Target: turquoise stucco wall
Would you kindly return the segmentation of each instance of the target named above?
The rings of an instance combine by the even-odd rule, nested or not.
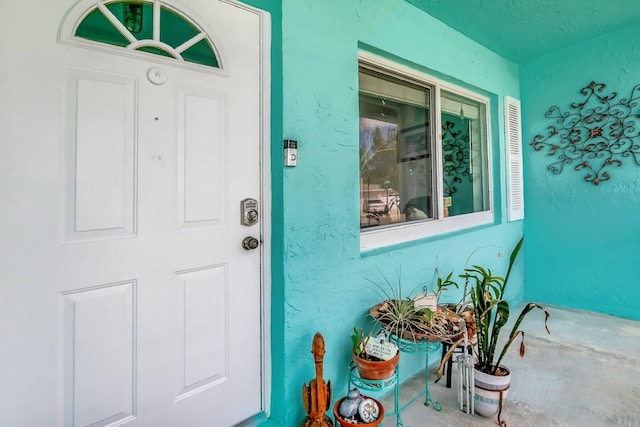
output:
[[[503,272],[506,265],[506,255],[522,233],[522,222],[507,223],[505,213],[503,134],[502,130],[502,96],[509,95],[519,98],[518,67],[469,40],[401,0],[339,1],[316,2],[309,0],[243,0],[247,4],[270,11],[272,24],[271,92],[272,218],[271,351],[272,387],[269,425],[297,425],[304,415],[300,398],[300,387],[314,376],[314,367],[310,351],[312,335],[319,330],[326,340],[325,377],[332,380],[336,397],[346,391],[347,367],[350,355],[349,335],[354,324],[363,322],[365,311],[379,299],[365,278],[378,279],[381,272],[393,279],[401,267],[405,290],[433,279],[436,265],[443,271],[461,271],[469,255],[474,252],[469,262],[489,265]],[[359,250],[357,60],[358,48],[366,49],[486,95],[491,99],[495,225],[364,254]],[[285,169],[281,164],[282,138],[299,139],[299,167]],[[522,262],[514,272],[509,298],[514,301],[521,301],[523,293]],[[403,356],[403,377],[412,374],[423,366],[421,358]],[[423,39],[433,42],[427,51]],[[449,296],[455,300],[459,295],[455,292]]]
[[[518,67],[459,34],[402,0],[282,0],[282,114],[283,138],[299,140],[298,167],[284,169],[281,165],[281,138],[273,141],[274,176],[282,178],[273,180],[274,215],[283,223],[274,222],[274,246],[282,242],[282,248],[274,248],[274,257],[282,250],[282,260],[274,260],[273,328],[273,375],[272,418],[287,426],[297,425],[304,415],[300,397],[300,387],[314,376],[314,365],[310,352],[312,337],[317,330],[323,334],[326,342],[325,377],[332,380],[336,397],[346,392],[351,330],[378,297],[365,278],[378,279],[381,272],[394,279],[401,267],[404,289],[411,289],[423,282],[432,281],[437,264],[444,271],[461,271],[470,253],[477,249],[470,262],[490,265],[498,271],[504,271],[508,252],[522,234],[522,222],[506,223],[505,209],[502,116],[502,96],[519,97]],[[496,224],[469,231],[362,254],[359,247],[359,196],[357,73],[358,47],[379,53],[389,58],[488,95],[491,100],[494,194]],[[522,270],[520,266],[514,274],[509,297],[514,301],[522,299]],[[403,356],[403,374],[408,375],[423,367],[423,360]]]
[[[521,66],[521,94],[523,102],[523,135],[525,166],[525,233],[527,237],[525,274],[526,280],[525,298],[562,306],[596,311],[640,320],[640,305],[635,297],[640,265],[637,258],[640,247],[640,225],[638,221],[638,207],[640,203],[640,169],[631,158],[625,159],[622,167],[610,168],[611,179],[597,186],[583,181],[584,174],[568,168],[560,175],[552,175],[546,168],[552,159],[528,146],[536,134],[545,134],[546,126],[553,124],[543,116],[549,107],[556,104],[563,111],[569,110],[570,104],[584,100],[578,91],[593,81],[608,85],[604,93],[618,92],[618,99],[629,97],[634,86],[640,82],[640,26],[635,26],[535,59]]]

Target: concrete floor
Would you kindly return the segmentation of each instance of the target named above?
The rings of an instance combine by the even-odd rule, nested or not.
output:
[[[521,360],[518,355],[517,341],[503,362],[511,369],[512,375],[509,395],[501,417],[509,427],[544,427],[551,426],[592,427],[609,426],[640,427],[640,322],[586,312],[551,307],[547,307],[551,315],[548,323],[551,335],[546,334],[543,325],[543,314],[537,310],[530,313],[521,328],[525,331],[526,356]],[[480,427],[497,425],[496,417],[486,418],[461,412],[457,402],[457,371],[454,365],[452,388],[447,389],[443,380],[434,385],[435,372],[430,372],[429,389],[431,397],[444,407],[440,413],[418,401],[401,413],[404,427],[448,426]],[[425,388],[424,371],[401,384],[400,399],[402,405]],[[382,398],[386,410],[391,413],[393,406],[393,392]],[[396,418],[385,417],[384,427],[396,426]],[[517,306],[512,312],[512,322],[520,311]],[[434,353],[431,360],[440,358]]]

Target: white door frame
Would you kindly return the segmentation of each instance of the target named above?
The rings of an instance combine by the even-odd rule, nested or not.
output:
[[[267,417],[270,415],[272,386],[271,331],[271,241],[272,227],[271,212],[272,206],[271,165],[271,50],[271,15],[265,11],[249,7],[235,0],[221,0],[247,9],[259,15],[261,26],[261,39],[260,47],[261,57],[260,84],[261,112],[260,147],[261,169],[260,173],[261,179],[262,220],[261,225],[262,244],[261,259],[261,291],[262,359],[262,407]]]
[[[261,197],[262,202],[261,211],[261,282],[261,334],[262,338],[261,347],[262,355],[261,359],[262,371],[262,408],[267,417],[270,415],[272,382],[271,335],[271,210],[271,147],[271,52],[271,15],[266,11],[249,6],[238,0],[220,0],[258,15],[261,27],[260,60],[260,91],[261,115],[260,119]]]

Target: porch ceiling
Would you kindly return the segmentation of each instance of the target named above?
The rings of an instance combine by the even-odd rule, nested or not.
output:
[[[640,23],[640,2],[636,0],[449,0],[406,0],[451,27],[504,57],[518,63],[525,62],[547,52],[567,47],[630,25]]]

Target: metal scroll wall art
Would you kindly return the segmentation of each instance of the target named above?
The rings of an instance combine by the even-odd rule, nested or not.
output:
[[[557,106],[553,106],[545,113],[545,117],[553,119],[555,124],[547,127],[547,135],[536,135],[530,145],[537,151],[546,150],[547,154],[556,160],[547,167],[554,174],[560,174],[570,165],[577,171],[586,172],[583,180],[597,185],[611,178],[609,171],[612,167],[621,167],[624,160],[632,161],[640,167],[640,112],[637,107],[640,96],[640,84],[632,88],[630,97],[617,99],[617,92],[605,93],[606,84],[592,82],[579,92],[586,97],[582,102],[571,103],[571,110],[563,113]]]
[[[445,185],[445,193],[448,187],[448,195],[452,195],[457,191],[456,184],[462,183],[462,179],[466,177],[471,181],[470,166],[469,139],[468,125],[466,131],[460,129],[454,122],[446,121],[442,126],[443,173]]]

